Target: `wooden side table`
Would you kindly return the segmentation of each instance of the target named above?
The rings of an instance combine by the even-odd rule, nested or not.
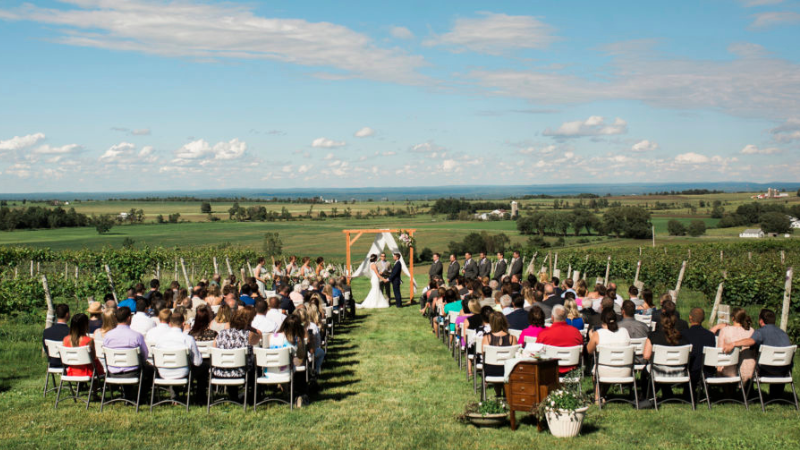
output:
[[[548,396],[550,391],[559,388],[558,360],[554,359],[546,360],[528,360],[519,362],[514,368],[509,376],[509,382],[504,384],[504,389],[510,412],[511,429],[516,431],[516,424],[515,411],[522,411],[529,412]],[[537,428],[539,432],[543,431],[542,423],[537,419]]]

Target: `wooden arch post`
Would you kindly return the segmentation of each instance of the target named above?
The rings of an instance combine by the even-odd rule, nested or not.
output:
[[[347,276],[347,282],[350,286],[352,276],[351,257],[351,246],[365,233],[382,233],[386,232],[393,233],[404,231],[408,232],[409,236],[412,238],[416,229],[409,229],[405,230],[395,229],[355,229],[353,230],[342,230],[346,238],[346,265],[345,269]],[[408,264],[410,276],[411,278],[409,290],[409,299],[413,300],[414,288],[414,265],[413,261],[414,257],[414,248],[413,246],[409,248],[409,259]],[[356,236],[351,237],[351,233]]]

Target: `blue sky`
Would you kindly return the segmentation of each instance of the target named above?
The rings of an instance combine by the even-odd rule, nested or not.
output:
[[[800,0],[712,0],[669,3],[548,1],[500,2],[491,7],[479,2],[224,2],[124,0],[10,1],[0,3],[0,171],[1,192],[136,190],[256,187],[333,187],[474,184],[527,184],[659,181],[797,181],[800,176]]]

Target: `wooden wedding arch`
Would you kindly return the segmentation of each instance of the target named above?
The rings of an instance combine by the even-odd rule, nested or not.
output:
[[[414,236],[415,229],[406,229],[402,230],[398,229],[354,229],[350,230],[342,230],[346,237],[346,261],[347,283],[350,284],[352,272],[351,261],[351,246],[365,233],[381,233],[390,232],[388,233],[407,232],[410,236]],[[409,298],[413,300],[414,292],[414,267],[413,263],[414,251],[413,245],[409,250],[408,266],[411,279],[409,283],[409,287],[410,291]],[[355,236],[351,238],[351,234],[355,234]]]

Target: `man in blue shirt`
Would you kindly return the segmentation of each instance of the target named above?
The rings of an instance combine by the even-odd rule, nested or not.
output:
[[[239,300],[246,306],[254,306],[256,300],[251,296],[252,292],[252,287],[248,284],[244,284],[241,289],[240,296]]]
[[[759,314],[759,322],[760,328],[754,331],[750,338],[746,338],[732,343],[725,344],[723,350],[727,353],[733,350],[734,347],[751,347],[765,345],[776,347],[786,347],[792,345],[788,335],[782,330],[775,326],[776,314],[772,310],[766,309],[762,309]],[[758,372],[762,375],[774,377],[781,377],[790,376],[793,364],[788,366],[780,367],[761,365],[758,366]],[[783,398],[785,384],[769,384],[769,399]]]
[[[127,290],[127,298],[119,303],[118,308],[128,307],[132,313],[136,313],[136,308],[135,291],[132,287]]]

